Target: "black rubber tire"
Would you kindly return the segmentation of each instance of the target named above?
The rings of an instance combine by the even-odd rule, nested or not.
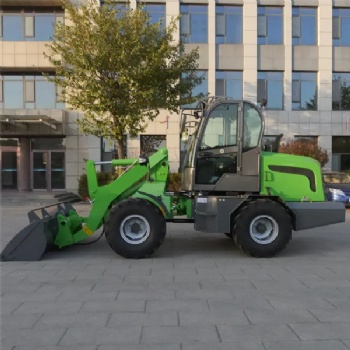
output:
[[[160,247],[164,240],[166,232],[166,221],[158,208],[147,200],[132,198],[124,200],[112,208],[105,224],[105,236],[108,243],[113,250],[118,254],[126,258],[132,258],[137,259],[149,257]],[[130,243],[125,240],[121,231],[121,225],[126,218],[133,215],[142,217],[146,220],[149,226],[149,233],[146,239],[142,242],[135,244]]]
[[[269,199],[259,199],[248,203],[242,208],[234,220],[233,225],[233,236],[236,244],[244,253],[254,257],[271,257],[279,253],[287,246],[292,236],[292,225],[290,216],[282,205]],[[271,242],[263,244],[255,241],[250,234],[250,226],[254,219],[260,216],[266,216],[275,220],[278,232],[276,237]]]
[[[231,233],[226,233],[228,232],[224,233],[225,236],[231,239],[233,239],[233,237]]]

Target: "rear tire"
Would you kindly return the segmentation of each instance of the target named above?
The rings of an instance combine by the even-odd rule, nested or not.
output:
[[[258,199],[258,200],[250,202],[240,210],[234,221],[233,232],[233,236],[236,244],[243,252],[254,257],[271,257],[279,253],[286,247],[292,236],[292,231],[291,218],[284,208],[280,204],[268,199]]]
[[[166,223],[164,217],[158,208],[147,200],[131,198],[121,202],[111,210],[105,224],[105,236],[108,243],[113,250],[118,254],[126,258],[132,258],[136,259],[148,257],[154,253],[160,246],[164,240],[166,232]]]

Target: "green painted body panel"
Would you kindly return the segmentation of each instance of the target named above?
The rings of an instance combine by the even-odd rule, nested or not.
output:
[[[325,197],[321,170],[319,162],[311,158],[307,157],[278,153],[262,152],[261,157],[261,195],[269,195],[278,196],[286,202],[297,202],[304,201],[321,202],[325,201]]]

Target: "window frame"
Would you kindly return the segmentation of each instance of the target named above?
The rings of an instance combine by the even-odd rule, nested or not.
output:
[[[318,97],[317,72],[309,72],[297,71],[293,71],[292,74],[292,110],[295,111],[306,111],[304,110],[318,111]],[[304,86],[306,82],[314,82],[315,86],[315,92],[314,96],[316,103],[315,109],[307,108],[303,108],[302,105],[307,102],[306,101],[302,101],[302,94],[303,86]],[[298,99],[295,98],[295,95],[293,91],[295,91],[294,87],[297,82],[299,86]],[[314,79],[310,79],[304,78],[308,76],[306,75],[311,75],[312,74],[314,75]],[[295,108],[294,104],[298,104],[301,105],[297,108]],[[300,74],[300,78],[295,77]]]
[[[284,110],[284,102],[285,98],[284,89],[284,72],[282,71],[258,71],[257,88],[257,102],[261,104],[261,103],[264,98],[267,102],[266,109],[269,110]],[[269,105],[269,99],[270,101],[269,94],[269,85],[273,83],[271,82],[280,82],[282,85],[281,108],[270,108]],[[273,77],[278,74],[281,74],[281,79],[277,79]],[[266,75],[265,79],[261,76],[263,76]]]
[[[49,41],[51,40],[42,40],[36,39],[37,34],[36,25],[37,18],[41,16],[53,16],[53,22],[52,24],[53,28],[53,34],[54,32],[54,26],[57,22],[57,18],[64,22],[65,20],[64,11],[56,7],[50,11],[46,10],[44,11],[39,8],[35,8],[34,10],[21,9],[17,11],[13,10],[6,11],[2,11],[0,14],[1,19],[0,20],[0,37],[2,41],[34,41],[38,42]],[[6,32],[4,25],[4,16],[8,17],[12,16],[14,17],[18,17],[21,24],[20,33],[20,39],[4,39]],[[27,18],[32,18],[32,33],[27,33],[26,26],[26,22]]]
[[[318,25],[317,21],[318,19],[317,12],[317,8],[313,7],[309,7],[293,6],[292,11],[292,46],[316,46],[318,43],[318,30],[317,25]],[[305,35],[305,33],[303,37],[303,32],[302,28],[303,18],[313,17],[315,20],[315,26],[314,30],[315,34],[314,40],[314,44],[306,43],[302,43],[303,38]],[[303,13],[307,11],[305,10],[313,10],[314,14],[310,15],[312,14]],[[299,39],[299,42],[297,43],[294,39]],[[294,22],[298,19],[298,23]]]
[[[194,4],[180,3],[180,15],[181,15],[179,28],[180,38],[183,43],[188,44],[208,44],[208,5],[206,4]],[[198,40],[193,39],[194,34],[193,32],[194,28],[193,27],[192,18],[195,14],[206,15],[206,31],[204,40],[196,41]],[[186,19],[186,26],[187,32],[184,31],[184,19]],[[206,9],[203,12],[199,11],[192,11],[195,9],[202,10]],[[184,10],[188,8],[187,12]]]
[[[284,6],[258,6],[257,25],[257,31],[258,45],[284,45]],[[269,40],[269,17],[279,17],[281,20],[281,36],[280,41],[274,43]],[[272,11],[280,10],[282,12],[277,14]]]
[[[347,43],[343,43],[344,39],[343,38],[348,36],[344,35],[342,35],[343,30],[342,25],[343,25],[343,21],[346,20],[349,22],[348,25],[350,29],[350,8],[342,7],[333,7],[332,12],[332,43],[334,47],[349,47],[350,45],[350,41]],[[336,23],[335,19],[337,19]]]
[[[216,4],[215,9],[215,40],[216,44],[243,44],[243,7],[238,5],[232,4]],[[237,36],[237,41],[233,38],[228,37],[228,32],[227,27],[227,23],[235,25],[240,25],[239,31],[239,37]]]

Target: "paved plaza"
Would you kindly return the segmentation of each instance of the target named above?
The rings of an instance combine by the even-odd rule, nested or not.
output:
[[[107,244],[104,237],[95,244],[84,246],[76,246],[46,254],[43,260],[38,262],[1,262],[1,324],[2,350],[191,350],[350,350],[350,211],[348,210],[346,223],[296,233],[285,251],[277,257],[269,259],[256,259],[245,256],[237,249],[231,240],[223,235],[197,233],[190,224],[168,224],[166,241],[151,259],[139,260],[127,260],[116,255]],[[27,224],[27,213],[36,204],[1,204],[1,241],[2,245]],[[87,214],[91,206],[77,203],[76,208],[79,214]]]

